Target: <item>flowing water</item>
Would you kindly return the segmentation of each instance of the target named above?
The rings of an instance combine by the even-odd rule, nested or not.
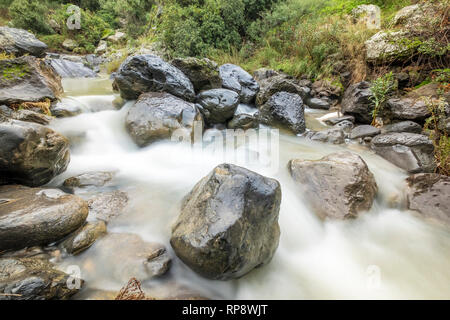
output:
[[[156,296],[169,296],[174,284],[191,289],[208,298],[227,299],[443,299],[450,299],[450,234],[448,230],[426,222],[401,207],[406,173],[359,145],[336,146],[311,142],[299,137],[280,135],[278,170],[262,165],[246,165],[247,168],[280,181],[283,195],[279,219],[281,234],[279,247],[271,263],[250,273],[241,279],[226,282],[206,280],[196,275],[176,258],[169,243],[172,224],[178,216],[180,201],[200,179],[206,175],[217,165],[224,162],[218,155],[206,152],[197,154],[184,144],[163,142],[140,149],[132,142],[124,127],[125,115],[133,102],[128,102],[121,110],[113,108],[114,97],[108,78],[64,80],[67,98],[83,106],[84,113],[76,117],[53,120],[52,127],[70,138],[73,143],[69,169],[51,183],[57,187],[65,178],[90,171],[116,171],[115,185],[130,194],[130,203],[123,215],[108,224],[108,232],[123,232],[137,234],[147,241],[163,243],[173,256],[172,268],[165,277],[144,282],[144,286]],[[353,221],[321,221],[309,209],[306,202],[302,201],[287,172],[286,166],[289,159],[318,159],[330,153],[345,149],[359,153],[368,164],[378,183],[379,193],[372,209]],[[109,271],[120,262],[120,257],[111,257],[111,261],[99,260],[90,249],[78,256],[65,258],[60,265],[61,269],[74,264],[81,268],[81,276],[86,281],[85,288],[78,298],[89,299],[96,290],[117,291],[125,284]],[[324,126],[316,118],[323,116],[323,112],[307,112],[308,127],[318,129]]]

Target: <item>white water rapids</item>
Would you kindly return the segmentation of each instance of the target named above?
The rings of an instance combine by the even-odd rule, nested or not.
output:
[[[180,201],[199,180],[224,160],[214,155],[205,153],[200,155],[192,154],[186,145],[162,142],[140,149],[132,141],[125,129],[124,120],[131,101],[120,110],[114,109],[112,102],[114,98],[109,79],[73,79],[63,81],[67,97],[80,103],[86,112],[75,117],[53,120],[51,127],[74,141],[69,169],[51,183],[56,186],[68,177],[91,171],[117,171],[116,181],[130,196],[130,204],[125,213],[108,225],[108,232],[124,232],[137,234],[147,241],[163,243],[168,249],[173,259],[169,274],[160,279],[153,279],[144,285],[163,297],[172,283],[185,286],[208,298],[229,299],[450,299],[450,234],[448,230],[423,221],[412,213],[399,207],[405,187],[405,173],[360,145],[336,146],[312,142],[300,137],[280,135],[279,169],[275,173],[260,165],[246,168],[277,179],[281,184],[283,198],[279,218],[281,237],[278,249],[271,263],[250,273],[241,279],[227,282],[206,280],[198,276],[180,262],[171,249],[169,241],[172,224],[178,216]],[[375,176],[379,189],[378,196],[371,210],[353,221],[320,221],[300,199],[287,171],[287,162],[291,159],[318,159],[326,155],[344,149],[350,149],[363,157]],[[66,258],[60,266],[81,265],[82,278],[86,280],[84,292],[99,290],[117,291],[125,284],[117,279],[108,271],[111,265],[96,266],[97,272],[91,272],[84,262],[88,259],[95,263],[95,258],[89,250],[78,256]],[[308,115],[308,126],[318,126],[313,113]],[[116,256],[110,263],[115,265],[121,258]],[[81,298],[92,298],[86,293]]]

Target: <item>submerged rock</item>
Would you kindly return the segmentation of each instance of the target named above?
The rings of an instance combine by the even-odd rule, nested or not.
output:
[[[226,280],[238,278],[243,276],[255,268],[268,263],[272,258],[278,246],[280,232],[278,220],[281,198],[281,191],[280,184],[275,180],[267,178],[243,168],[227,164],[222,164],[214,169],[211,173],[200,181],[183,201],[181,213],[172,229],[171,244],[179,258],[196,272],[203,276],[211,279]]]
[[[82,252],[90,247],[97,239],[106,234],[107,231],[105,222],[101,221],[96,222],[88,222],[81,228],[72,234],[65,240],[61,244],[61,246],[67,253],[76,255]]]
[[[433,220],[444,224],[450,227],[450,177],[437,174],[429,174],[421,173],[410,176],[407,180],[408,184],[407,195],[407,205],[408,209],[419,212],[424,218]]]
[[[214,89],[222,87],[222,80],[220,76],[219,71],[218,65],[214,62],[206,58],[201,59],[190,57],[188,58],[181,58],[175,59],[171,61],[172,64],[183,72],[191,81],[193,85],[196,92],[199,92],[203,90],[207,90]]]
[[[88,206],[86,202],[80,198],[65,193],[57,189],[30,188],[21,186],[0,186],[0,251],[24,248],[29,246],[44,245],[60,240],[83,225],[88,215]]]
[[[371,99],[372,95],[370,88],[370,83],[366,82],[361,82],[350,86],[345,92],[342,102],[342,110],[344,114],[353,116],[357,122],[366,124],[370,124],[373,118],[372,113],[374,107],[374,103]]]
[[[21,29],[13,28],[2,26],[0,29],[0,51],[2,51],[17,56],[21,56],[27,54],[38,57],[44,56],[45,52],[48,48],[46,44],[40,41],[32,34],[25,30]]]
[[[62,95],[63,91],[60,78],[53,68],[49,66],[42,60],[31,56],[26,56],[13,59],[0,60],[0,104],[18,104],[24,102],[39,102],[47,100],[54,101]]]
[[[136,55],[126,59],[119,69],[115,76],[113,85],[120,91],[122,98],[129,100],[137,99],[141,94],[151,92],[167,92],[173,95],[188,101],[194,101],[195,94],[193,85],[186,75],[177,68],[167,63],[157,56],[149,55]]]
[[[126,128],[137,145],[143,147],[160,140],[165,139],[170,139],[173,133],[179,129],[183,129],[189,135],[194,131],[194,121],[202,121],[201,114],[193,104],[182,100],[168,93],[156,93],[154,92],[141,95],[135,104],[130,108],[126,117]]]
[[[30,186],[38,186],[46,184],[57,175],[65,171],[70,160],[69,143],[67,139],[54,131],[39,124],[14,120],[8,120],[10,121],[0,122],[0,136],[2,139],[0,146],[0,184],[18,183]]]
[[[61,271],[55,269],[47,260],[34,257],[31,258],[4,258],[0,259],[0,300],[64,300],[68,299],[79,291],[84,282],[80,279],[79,281],[80,287],[79,289],[76,285],[69,287],[68,284],[73,282],[71,276]]]
[[[372,148],[377,154],[401,168],[411,173],[428,172],[433,172],[436,166],[434,159],[434,147],[432,141],[427,136],[413,133],[395,133],[388,133],[376,136],[371,142]]]
[[[360,212],[369,210],[372,206],[373,202],[378,190],[374,177],[364,160],[359,156],[353,153],[347,152],[339,152],[327,156],[319,160],[291,160],[288,165],[290,173],[293,178],[298,184],[303,196],[311,205],[313,209],[320,218],[345,219],[357,217]]]
[[[201,111],[205,119],[209,124],[213,124],[224,123],[232,118],[239,104],[239,95],[235,92],[231,90],[225,89],[214,89],[212,90],[204,91],[199,94],[197,98],[198,103],[201,107]]]
[[[219,69],[223,84],[224,88],[232,90],[238,93],[240,98],[241,103],[252,103],[254,100],[260,88],[259,84],[254,80],[252,76],[240,67],[232,64],[223,64]]]
[[[280,92],[273,95],[267,102],[267,103],[260,107],[260,114],[259,112],[260,122],[275,127],[288,130],[295,134],[303,133],[305,131],[306,127],[304,115],[304,106],[302,98],[299,95],[285,92]]]

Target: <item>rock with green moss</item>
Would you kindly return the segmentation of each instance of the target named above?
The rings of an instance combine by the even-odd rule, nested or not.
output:
[[[39,40],[32,34],[25,30],[21,29],[12,28],[6,27],[0,27],[0,51],[1,51],[18,56],[29,54],[38,57],[44,56],[47,49],[47,45]]]
[[[54,101],[58,99],[62,94],[63,90],[60,77],[51,66],[47,65],[43,60],[30,56],[24,56],[19,58],[2,60],[0,62],[0,104],[19,104],[25,102],[39,102],[47,100]]]
[[[366,59],[370,62],[389,62],[397,60],[409,55],[413,50],[413,46],[409,42],[407,38],[408,34],[406,31],[397,31],[393,32],[389,31],[380,31],[373,36],[365,42],[366,52]]]
[[[214,62],[206,58],[202,59],[192,57],[187,58],[179,58],[175,59],[170,63],[179,69],[190,79],[194,86],[195,91],[198,92],[205,90],[220,88],[222,87],[222,80],[220,76],[219,71],[218,65]]]

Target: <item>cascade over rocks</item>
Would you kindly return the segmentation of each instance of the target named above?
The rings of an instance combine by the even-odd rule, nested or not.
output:
[[[369,210],[371,207],[378,190],[374,177],[364,160],[359,156],[353,153],[347,152],[340,152],[331,154],[319,160],[291,160],[287,166],[293,179],[299,186],[305,200],[309,202],[316,213],[320,218],[344,219],[357,217],[360,212]]]
[[[160,140],[165,139],[170,139],[175,130],[182,129],[190,134],[194,129],[194,121],[202,121],[201,115],[193,103],[186,102],[168,93],[160,92],[143,93],[134,105],[130,108],[126,118],[126,128],[137,145],[143,147]]]
[[[0,251],[18,249],[31,246],[44,245],[60,240],[83,225],[88,215],[88,206],[86,202],[80,198],[72,195],[67,194],[58,189],[30,188],[22,186],[0,186]]]
[[[272,258],[278,246],[280,232],[278,220],[281,198],[281,190],[280,185],[276,180],[264,177],[246,169],[231,164],[222,164],[214,169],[209,175],[202,179],[184,199],[182,205],[181,213],[172,229],[171,245],[180,259],[196,272],[203,276],[211,279],[226,280],[238,278],[243,276],[255,268],[268,263]]]
[[[193,101],[195,97],[194,86],[185,74],[177,68],[159,58],[153,55],[138,55],[127,58],[120,67],[115,76],[113,86],[119,90],[122,98],[129,100],[138,99],[141,94],[151,92],[166,92],[187,101]]]
[[[30,186],[39,186],[47,183],[56,176],[65,171],[70,160],[69,146],[69,142],[66,138],[52,130],[39,124],[15,120],[0,122],[0,136],[2,141],[0,145],[0,184],[18,183]]]
[[[219,69],[223,84],[224,88],[235,91],[239,94],[241,103],[252,103],[260,89],[260,86],[252,76],[240,67],[232,64],[223,64]]]

